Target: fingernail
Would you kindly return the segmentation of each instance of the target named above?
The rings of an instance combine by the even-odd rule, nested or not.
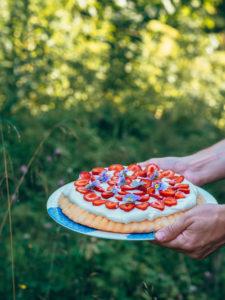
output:
[[[157,240],[162,241],[163,241],[165,237],[165,233],[163,231],[159,231],[157,232],[156,232],[155,236]]]

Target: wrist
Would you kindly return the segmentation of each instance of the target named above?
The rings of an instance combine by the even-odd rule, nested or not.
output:
[[[204,150],[204,154],[199,152],[195,154],[183,157],[178,160],[177,163],[176,169],[177,169],[179,173],[183,174],[186,178],[192,182],[197,185],[203,185],[214,180],[213,176],[215,173],[217,171],[212,169],[212,164],[214,163],[216,159],[216,155],[210,151],[208,151]]]

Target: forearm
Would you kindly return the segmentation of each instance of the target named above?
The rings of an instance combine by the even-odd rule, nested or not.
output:
[[[186,170],[187,175],[189,173],[196,174],[201,180],[200,184],[204,184],[224,178],[225,178],[225,140],[222,141],[208,148],[186,157],[184,159]]]

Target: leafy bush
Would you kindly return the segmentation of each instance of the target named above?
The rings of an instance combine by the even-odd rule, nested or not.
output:
[[[52,1],[16,1],[2,0],[0,6],[0,99],[2,140],[0,150],[5,159],[8,173],[6,173],[4,164],[0,165],[0,194],[1,200],[0,221],[0,299],[12,299],[12,263],[9,219],[7,215],[7,184],[8,179],[12,207],[13,249],[15,265],[15,289],[16,299],[172,299],[223,299],[225,295],[224,249],[203,261],[197,262],[167,249],[163,249],[146,242],[132,242],[108,241],[77,235],[60,227],[50,220],[46,212],[46,199],[57,187],[76,178],[78,171],[116,162],[126,164],[157,156],[172,155],[181,156],[198,150],[224,138],[225,122],[224,107],[225,57],[223,33],[224,25],[224,2],[220,1],[162,1]],[[225,190],[223,181],[205,187],[222,202]]]

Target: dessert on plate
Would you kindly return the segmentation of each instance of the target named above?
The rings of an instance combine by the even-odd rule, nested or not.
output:
[[[198,205],[205,203],[207,201],[198,193],[198,188],[188,181],[181,175],[175,173],[171,170],[162,170],[157,165],[153,164],[143,167],[137,164],[126,166],[119,164],[115,164],[108,167],[98,167],[94,168],[89,172],[85,171],[80,173],[78,179],[64,188],[59,199],[59,206],[67,217],[80,224],[104,231],[120,233],[136,233],[153,232],[172,223],[181,215],[186,211]]]

